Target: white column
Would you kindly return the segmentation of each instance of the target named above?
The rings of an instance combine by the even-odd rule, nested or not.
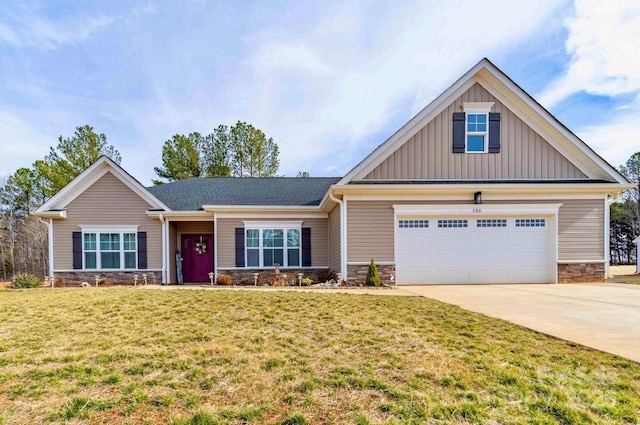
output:
[[[48,246],[49,268],[49,276],[54,278],[54,261],[53,238],[53,219],[50,217],[48,225]]]
[[[218,236],[217,219],[217,215],[214,211],[213,223],[214,229],[213,239],[214,247],[214,271],[213,269],[214,275],[214,282],[218,275],[217,269],[218,271]]]

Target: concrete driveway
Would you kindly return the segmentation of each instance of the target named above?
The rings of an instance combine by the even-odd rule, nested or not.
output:
[[[465,309],[502,319],[548,334],[640,362],[640,285],[604,284],[560,284],[556,285],[462,285],[436,286],[402,286],[400,290],[459,306]]]

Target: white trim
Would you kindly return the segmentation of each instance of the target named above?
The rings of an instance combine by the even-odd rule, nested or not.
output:
[[[604,263],[607,261],[605,260],[557,260],[558,264],[599,264]]]
[[[212,213],[201,211],[178,211],[174,212],[156,211],[146,211],[146,215],[151,218],[157,218],[161,215],[166,218],[170,218],[174,221],[208,221],[212,219],[213,215]]]
[[[398,183],[388,184],[362,184],[354,183],[344,186],[334,187],[334,194],[342,194],[349,193],[355,195],[396,195],[427,194],[434,195],[439,193],[443,194],[467,193],[471,191],[482,191],[484,196],[485,192],[495,194],[512,193],[519,193],[520,195],[558,193],[613,194],[636,187],[632,184],[604,183],[501,183],[476,183],[470,182],[451,184],[444,183],[430,184],[415,184],[398,181]]]
[[[49,276],[52,277],[54,276],[54,256],[53,243],[54,235],[53,220],[54,219],[50,218],[48,224],[48,246],[49,268]]]
[[[473,201],[473,196],[476,191],[472,190],[471,192],[456,194],[437,194],[427,193],[412,195],[362,195],[358,194],[349,196],[352,201],[454,201]],[[516,193],[489,194],[482,192],[483,202],[494,201],[535,200],[598,200],[602,198],[602,194],[586,194],[564,193],[537,194],[533,193],[524,195]]]
[[[128,233],[137,232],[139,227],[138,225],[79,225],[79,226],[83,233],[111,232],[112,233]]]
[[[348,237],[347,233],[348,229],[348,222],[347,224],[348,216],[348,211],[347,196],[348,195],[344,194],[342,199],[344,208],[344,211],[341,207],[341,222],[343,226],[343,232],[340,234],[345,236],[342,239],[343,246],[342,247],[341,252],[344,252],[343,259],[343,280],[347,282],[348,276],[348,269],[347,265],[348,259]]]
[[[393,261],[379,261],[381,262],[375,261],[375,264],[378,265],[395,265],[395,262]],[[347,265],[370,265],[370,262],[365,261],[363,262],[347,262]]]
[[[462,215],[479,216],[500,214],[517,215],[551,215],[558,214],[559,208],[563,205],[560,203],[552,204],[480,204],[458,205],[417,205],[393,204],[394,215],[399,216],[445,215]]]
[[[150,272],[161,272],[163,269],[55,269],[54,272],[58,273],[63,272],[68,273],[72,272],[77,273],[110,272],[125,272],[129,273]]]
[[[320,211],[320,206],[296,206],[274,205],[203,205],[202,207],[205,212],[214,212],[224,211],[228,212],[261,211],[275,212],[279,211],[286,212],[315,212]]]
[[[213,218],[213,232],[214,254],[214,281],[216,281],[218,276],[218,233],[217,218],[218,218],[216,213],[214,213]]]
[[[131,190],[153,207],[159,209],[170,210],[167,206],[148,191],[142,184],[132,177],[120,166],[106,156],[102,156],[81,173],[51,198],[36,210],[35,215],[47,212],[52,209],[61,209],[65,207],[80,195],[108,172],[110,172]]]
[[[293,228],[301,228],[304,221],[276,221],[272,222],[266,221],[242,221],[246,230],[247,228],[256,229]]]
[[[41,218],[56,218],[54,219],[61,218],[66,219],[67,217],[67,210],[56,210],[54,211],[48,211],[37,213],[38,214],[34,213],[32,214]]]
[[[268,272],[273,272],[275,268],[271,267],[219,267],[219,270],[262,270]],[[330,267],[327,265],[323,266],[308,266],[294,267],[296,266],[288,267],[280,267],[281,272],[288,270],[295,270],[302,269],[306,270],[319,269],[327,269]]]
[[[236,218],[259,219],[267,219],[275,220],[277,219],[288,220],[300,218],[328,218],[328,213],[322,212],[292,212],[288,213],[284,212],[280,213],[246,213],[239,212],[235,213],[217,213],[217,218]]]
[[[462,102],[462,108],[465,113],[480,114],[488,114],[494,106],[495,102]]]
[[[605,263],[605,278],[613,277],[610,273],[610,205],[615,201],[610,200],[608,196],[604,196],[604,232],[605,230],[604,239],[604,244],[603,244]]]

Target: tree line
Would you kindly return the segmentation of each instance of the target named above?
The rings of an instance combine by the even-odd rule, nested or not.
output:
[[[640,152],[636,152],[628,159],[626,163],[619,168],[620,171],[631,183],[636,184],[634,188],[626,191],[621,200],[612,204],[610,208],[610,250],[611,264],[632,264],[636,262],[637,256],[637,246],[633,244],[633,240],[640,235]]]
[[[48,275],[48,230],[45,222],[29,214],[49,199],[104,154],[120,165],[122,159],[121,154],[113,145],[108,144],[105,134],[95,132],[93,127],[87,125],[76,128],[73,136],[66,138],[60,135],[56,147],[50,147],[49,152],[43,159],[36,160],[31,168],[19,168],[12,175],[0,178],[0,281],[10,280],[14,274],[29,273],[42,277]],[[231,127],[220,125],[211,134],[203,136],[196,132],[185,135],[176,134],[164,143],[162,151],[162,166],[153,168],[158,176],[168,182],[194,177],[232,176],[237,177],[268,177],[277,175],[279,164],[279,150],[277,144],[260,130],[243,121]],[[154,180],[153,184],[162,184],[164,180]]]

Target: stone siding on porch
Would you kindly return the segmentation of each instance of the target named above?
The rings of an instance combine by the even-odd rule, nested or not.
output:
[[[148,271],[144,272],[136,271],[80,271],[76,272],[57,272],[54,276],[55,278],[54,287],[79,287],[83,281],[95,287],[97,275],[101,279],[106,279],[107,283],[98,284],[99,286],[120,285],[134,285],[134,275],[138,276],[137,285],[144,284],[143,274],[147,275],[147,284],[162,284],[162,276],[161,272],[155,271]]]
[[[254,285],[254,273],[259,273],[258,286],[273,283],[275,276],[275,272],[272,270],[256,269],[235,269],[229,270],[219,269],[217,274],[225,274],[231,276],[233,286],[234,285]],[[309,277],[316,282],[317,280],[317,273],[320,271],[326,271],[326,268],[311,268],[309,269],[285,269],[281,270],[280,275],[286,274],[288,278],[286,278],[290,285],[298,285],[298,273],[302,273],[304,278]]]

